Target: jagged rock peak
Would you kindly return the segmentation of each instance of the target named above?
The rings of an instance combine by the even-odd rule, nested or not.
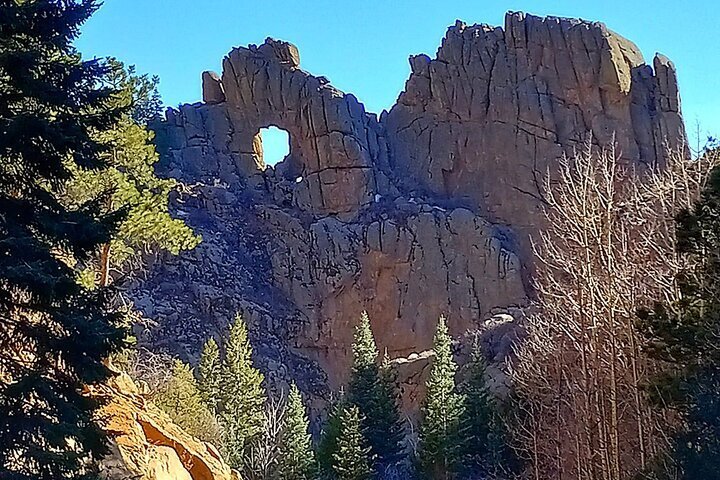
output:
[[[602,23],[552,17],[544,18],[512,12],[506,16],[504,29],[458,22],[449,29],[434,59],[423,55],[410,58],[412,73],[394,108],[382,119],[393,171],[404,173],[405,184],[445,197],[470,198],[491,221],[514,226],[522,242],[537,229],[543,176],[557,163],[557,159],[591,138],[594,143],[605,148],[614,142],[629,163],[663,165],[668,149],[683,148],[685,137],[674,66],[662,56],[654,59],[655,70],[646,64],[637,46],[606,28]]]

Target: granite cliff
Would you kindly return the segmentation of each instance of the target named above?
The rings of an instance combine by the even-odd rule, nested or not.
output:
[[[302,71],[296,46],[269,38],[261,45],[233,49],[223,61],[223,74],[203,73],[203,102],[168,110],[166,119],[154,126],[161,155],[160,173],[182,180],[189,188],[174,200],[174,213],[188,222],[204,239],[198,249],[180,256],[157,259],[130,292],[136,304],[155,323],[138,333],[142,341],[193,360],[209,335],[220,336],[237,310],[246,315],[259,364],[274,385],[293,377],[304,391],[320,403],[347,378],[352,330],[362,310],[368,310],[380,348],[397,360],[410,408],[418,398],[414,386],[421,378],[438,316],[447,314],[451,331],[458,338],[473,330],[485,331],[490,358],[503,359],[515,322],[532,296],[530,277],[533,261],[529,238],[542,228],[542,178],[552,172],[558,158],[590,140],[600,148],[616,143],[628,165],[662,166],[668,148],[682,148],[685,138],[674,65],[660,54],[648,66],[636,46],[599,23],[508,13],[504,28],[457,23],[449,29],[434,59],[422,54],[410,58],[411,74],[394,107],[380,115],[369,113],[354,96],[335,89],[326,78]],[[264,164],[260,128],[276,126],[290,133],[290,154],[273,168]]]

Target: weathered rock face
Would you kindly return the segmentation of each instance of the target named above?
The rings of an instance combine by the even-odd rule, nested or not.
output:
[[[387,349],[391,357],[405,357],[428,350],[439,314],[447,314],[451,331],[459,336],[496,314],[517,314],[531,295],[526,271],[532,264],[528,237],[541,229],[541,180],[559,158],[591,137],[597,146],[609,146],[614,140],[629,164],[663,164],[666,147],[680,147],[684,134],[674,69],[668,60],[658,56],[651,69],[633,44],[596,23],[508,14],[505,29],[458,23],[449,29],[435,60],[423,55],[411,58],[412,74],[396,105],[378,119],[352,96],[335,90],[326,79],[300,71],[298,50],[290,44],[269,39],[261,47],[237,48],[225,58],[223,75],[203,74],[204,103],[181,106],[156,126],[162,173],[178,178],[193,187],[175,203],[176,213],[203,235],[203,242],[195,251],[156,263],[133,292],[137,305],[158,322],[143,338],[193,359],[208,336],[220,334],[238,310],[247,317],[259,363],[274,381],[293,376],[303,390],[320,399],[346,379],[353,328],[362,310],[368,310],[381,349]],[[290,154],[274,168],[264,165],[259,129],[273,125],[290,132]]]
[[[546,173],[563,153],[570,154],[591,136],[596,144],[608,148],[614,143],[627,161],[655,165],[663,163],[667,141],[674,148],[684,137],[674,67],[665,57],[657,56],[654,62],[656,77],[634,44],[610,31],[602,24],[569,19],[541,18],[516,13],[507,15],[505,28],[458,23],[449,30],[434,60],[422,54],[411,59],[412,74],[397,103],[383,120],[391,154],[389,168],[396,172],[410,172],[405,178],[408,186],[427,189],[435,195],[468,198],[489,221],[511,225],[522,245],[537,228],[542,195],[540,187]]]
[[[127,375],[121,374],[102,385],[91,387],[89,394],[104,403],[97,415],[98,423],[108,435],[110,442],[110,454],[103,459],[100,465],[100,477],[107,480],[240,480],[240,476],[224,463],[216,449],[211,445],[194,438],[172,423],[169,417],[147,401],[139,389]]]

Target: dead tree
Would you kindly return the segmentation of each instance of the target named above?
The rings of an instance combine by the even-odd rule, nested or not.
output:
[[[665,411],[650,407],[645,387],[655,368],[643,353],[641,341],[635,327],[637,309],[660,297],[670,300],[678,294],[673,280],[679,267],[675,251],[674,218],[679,209],[689,207],[698,195],[714,162],[709,158],[689,162],[682,154],[671,155],[664,169],[628,168],[614,149],[599,151],[588,144],[582,152],[561,160],[556,177],[548,175],[545,186],[547,228],[535,240],[537,305],[526,322],[527,338],[518,348],[510,371],[516,388],[518,418],[514,427],[514,437],[532,465],[529,472],[535,480],[561,479],[574,480],[617,480],[630,478],[666,447],[665,428],[669,420]]]

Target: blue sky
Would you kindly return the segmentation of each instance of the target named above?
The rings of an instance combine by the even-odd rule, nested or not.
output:
[[[299,46],[302,68],[316,75],[326,75],[338,89],[354,93],[370,111],[378,112],[391,107],[409,75],[408,55],[420,53],[434,55],[448,26],[460,19],[468,23],[486,23],[502,26],[506,10],[519,10],[539,15],[556,15],[602,21],[615,31],[636,42],[649,62],[658,50],[672,59],[677,66],[684,112],[691,139],[695,138],[696,122],[700,123],[702,135],[720,135],[720,9],[715,0],[593,0],[357,0],[351,1],[295,0],[105,0],[105,4],[84,28],[78,46],[85,56],[115,56],[129,64],[135,64],[140,72],[158,74],[161,79],[160,90],[167,105],[200,101],[200,77],[203,70],[220,70],[222,58],[235,46],[262,43],[267,36],[289,41]]]

